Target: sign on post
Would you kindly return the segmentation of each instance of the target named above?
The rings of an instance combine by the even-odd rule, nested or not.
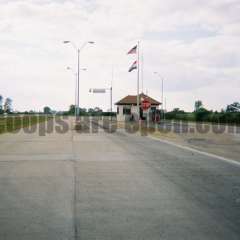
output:
[[[94,89],[90,89],[89,92],[96,93],[106,93],[106,89],[96,88],[92,88]]]
[[[141,106],[143,110],[147,110],[151,107],[151,103],[146,99],[145,99],[141,102]]]

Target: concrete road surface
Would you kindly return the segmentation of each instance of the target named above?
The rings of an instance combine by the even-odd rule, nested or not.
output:
[[[112,135],[101,130],[97,134],[85,133],[78,133],[70,129],[66,134],[51,133],[46,136],[38,136],[38,133],[26,134],[22,133],[14,134],[5,134],[0,136],[0,239],[15,240],[44,240],[79,239],[84,240],[99,239],[106,240],[110,239],[145,240],[236,240],[240,240],[240,166],[179,148],[145,137],[127,134],[122,129]]]

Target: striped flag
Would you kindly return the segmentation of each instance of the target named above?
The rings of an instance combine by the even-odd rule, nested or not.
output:
[[[137,52],[137,45],[133,47],[127,54],[136,54]]]
[[[134,71],[132,70],[137,69],[137,61],[135,61],[131,66],[128,71],[129,72]]]

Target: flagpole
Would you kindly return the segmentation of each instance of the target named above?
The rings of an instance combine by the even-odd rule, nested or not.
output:
[[[139,60],[140,44],[138,40],[138,45],[137,50],[138,54],[137,59],[137,106],[138,120],[140,119],[140,115],[139,102],[139,83],[140,67]]]
[[[142,83],[141,90],[142,94],[144,92],[143,88],[144,90],[143,84],[144,86],[144,75],[143,77],[144,73],[143,74],[144,68],[143,70],[144,66],[144,59],[143,54],[143,50],[142,48],[141,61],[141,85]]]
[[[111,93],[110,100],[111,108],[110,106],[111,112],[111,120],[112,118],[112,109],[113,111],[112,106],[112,89],[114,74],[114,68],[112,64],[112,73],[111,86]]]

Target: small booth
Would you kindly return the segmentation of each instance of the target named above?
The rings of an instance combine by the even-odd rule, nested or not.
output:
[[[148,117],[150,117],[149,121],[150,120],[155,121],[159,121],[160,119],[160,114],[159,107],[161,103],[147,95],[143,93],[142,92],[139,96],[139,106],[140,120],[144,120]],[[137,108],[137,95],[128,95],[116,103],[114,104],[117,105],[117,120],[120,121],[127,121],[134,120],[134,116],[138,113]]]

